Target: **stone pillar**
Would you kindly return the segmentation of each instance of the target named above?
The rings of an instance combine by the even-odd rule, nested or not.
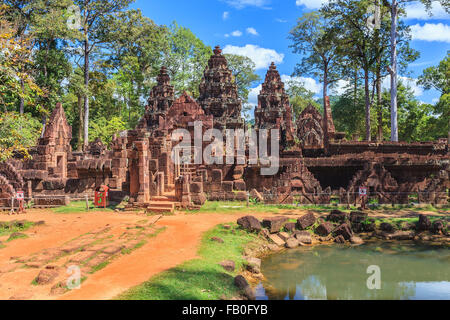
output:
[[[148,147],[148,143],[145,139],[141,141],[136,141],[135,144],[137,149],[138,155],[138,163],[139,185],[139,189],[138,196],[136,200],[139,203],[146,203],[150,201],[150,194],[149,171],[149,164]]]
[[[157,185],[157,194],[158,196],[162,196],[164,195],[165,187],[164,189],[165,183],[165,181],[164,176],[165,178],[164,172],[158,172],[156,177]]]

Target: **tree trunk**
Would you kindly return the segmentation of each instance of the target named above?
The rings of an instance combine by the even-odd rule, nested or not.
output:
[[[24,83],[23,79],[20,79],[20,83],[22,96],[20,97],[19,106],[19,111],[20,115],[23,115],[24,113],[24,99],[23,97],[25,88],[24,90]]]
[[[371,141],[371,126],[370,119],[371,105],[370,98],[369,77],[369,71],[367,66],[364,71],[364,78],[365,98],[365,115],[366,135],[366,141]]]
[[[398,121],[397,98],[397,40],[397,22],[398,8],[398,4],[397,0],[392,0],[391,13],[391,71],[390,69],[391,77],[391,141],[398,142]]]
[[[78,96],[78,107],[79,121],[78,134],[78,138],[77,151],[82,151],[83,143],[83,126],[84,122],[83,109],[83,101],[84,103],[83,97],[80,93]]]
[[[87,31],[86,30],[85,36],[86,38],[84,42],[84,84],[85,88],[84,99],[84,146],[87,147],[89,140],[89,93],[88,95],[89,87],[89,43]]]
[[[377,139],[379,142],[383,141],[383,120],[382,99],[382,95],[381,80],[380,59],[382,58],[379,58],[377,66],[376,83],[377,105],[377,109],[378,115],[377,113],[378,122],[377,120],[378,125],[377,132]]]

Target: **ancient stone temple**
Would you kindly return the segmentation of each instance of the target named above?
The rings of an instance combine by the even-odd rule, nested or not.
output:
[[[199,88],[200,96],[198,100],[205,113],[214,117],[214,128],[221,129],[230,128],[228,129],[242,128],[244,124],[241,114],[242,107],[242,103],[239,99],[238,94],[237,87],[234,81],[232,80],[233,76],[227,65],[227,61],[222,54],[222,50],[217,46],[214,50],[214,54],[209,60]]]
[[[289,98],[285,91],[283,83],[274,63],[272,63],[266,75],[265,81],[262,85],[262,89],[258,97],[258,105],[255,110],[255,130],[265,129],[269,130],[274,129],[280,130],[280,136],[281,148],[285,149],[294,144],[294,128],[292,120],[292,111],[289,102]]]
[[[73,199],[82,199],[93,196],[94,191],[103,185],[109,185],[111,201],[128,200],[127,208],[144,208],[153,212],[173,211],[175,207],[197,208],[209,200],[233,200],[246,201],[250,198],[268,203],[330,204],[333,200],[342,205],[361,203],[358,191],[360,187],[367,187],[371,201],[398,204],[416,202],[448,205],[450,184],[450,157],[448,141],[444,139],[423,143],[408,143],[347,141],[343,133],[335,132],[329,100],[325,99],[324,115],[312,106],[308,106],[294,121],[289,101],[279,74],[274,64],[269,67],[255,110],[255,132],[264,129],[278,129],[280,146],[276,171],[267,175],[261,174],[267,165],[259,160],[255,162],[251,161],[248,143],[241,151],[236,140],[231,150],[214,140],[185,140],[201,136],[215,128],[222,130],[246,127],[241,116],[241,102],[238,98],[236,85],[220,48],[216,47],[207,65],[200,87],[200,98],[196,100],[185,93],[176,98],[166,69],[162,67],[155,86],[151,91],[145,113],[135,129],[121,132],[114,136],[109,148],[97,139],[83,152],[73,152],[70,146],[71,132],[61,104],[57,105],[36,147],[29,149],[32,159],[25,160],[18,157],[0,164],[0,207],[8,207],[17,190],[24,190],[28,199],[33,199],[34,204],[41,207],[62,205]],[[202,155],[209,150],[218,162],[206,162]]]

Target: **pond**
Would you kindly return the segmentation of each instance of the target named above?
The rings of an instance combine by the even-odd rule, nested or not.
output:
[[[359,246],[339,245],[335,244],[326,246],[302,247],[285,251],[269,256],[262,261],[261,270],[266,279],[257,286],[256,293],[258,300],[374,300],[382,299],[389,300],[422,299],[450,300],[450,247],[440,246],[420,245],[407,242],[403,243],[375,242]]]

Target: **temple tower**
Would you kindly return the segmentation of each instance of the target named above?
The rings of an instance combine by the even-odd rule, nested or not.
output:
[[[243,128],[244,122],[241,116],[242,103],[239,99],[238,94],[237,87],[233,79],[232,73],[227,64],[226,58],[222,55],[222,51],[219,46],[216,46],[213,54],[209,60],[206,68],[199,88],[200,94],[198,101],[205,112],[205,115],[214,115],[214,127],[221,130],[226,129]]]
[[[284,84],[281,80],[280,75],[273,61],[266,75],[265,81],[262,85],[262,89],[258,97],[258,105],[255,110],[255,129],[280,129],[280,145],[283,150],[294,143],[294,129],[292,121],[292,111],[289,102],[289,98],[285,91]]]

